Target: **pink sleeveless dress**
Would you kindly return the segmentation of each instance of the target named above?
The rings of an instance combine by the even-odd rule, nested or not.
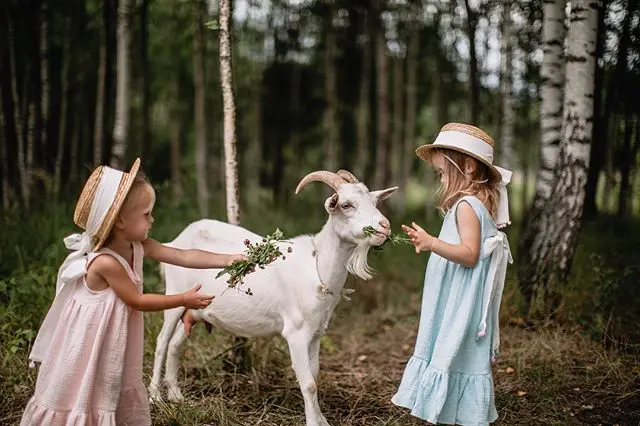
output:
[[[143,313],[131,308],[118,298],[112,288],[97,292],[90,290],[83,279],[78,279],[73,295],[65,305],[52,338],[47,355],[40,366],[34,395],[29,402],[22,417],[21,425],[74,426],[78,425],[93,426],[151,426],[150,410],[142,373],[144,334]],[[87,268],[95,258],[101,255],[111,255],[121,263],[138,290],[142,292],[143,274],[142,270],[144,250],[141,243],[135,242],[133,246],[133,268],[118,254],[106,248],[88,255]]]

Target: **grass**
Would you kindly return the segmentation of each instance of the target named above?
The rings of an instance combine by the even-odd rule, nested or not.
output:
[[[638,425],[640,419],[640,351],[637,344],[640,271],[637,264],[640,222],[617,223],[606,218],[585,224],[570,283],[563,289],[563,313],[559,322],[525,327],[520,315],[521,303],[514,278],[516,269],[510,267],[503,303],[501,328],[502,354],[494,368],[499,425]],[[341,302],[322,341],[319,392],[322,410],[332,425],[424,425],[390,402],[413,349],[418,326],[424,267],[428,255],[415,255],[411,247],[401,244],[370,255],[370,263],[379,273],[369,283],[350,278],[346,286],[357,289],[350,302]],[[249,374],[238,374],[228,367],[224,356],[233,339],[215,330],[210,336],[200,325],[183,348],[180,382],[187,400],[180,404],[163,403],[153,406],[154,425],[303,425],[303,401],[290,365],[286,343],[279,337],[250,340],[253,369]],[[29,346],[52,298],[56,269],[65,254],[60,238],[69,232],[69,206],[59,206],[43,214],[26,217],[27,224],[18,224],[19,215],[4,217],[0,247],[0,391],[0,424],[17,424],[35,383],[36,372],[27,368]],[[316,193],[292,202],[287,213],[265,208],[249,210],[243,221],[251,229],[266,235],[278,226],[288,236],[319,230],[325,215],[316,208]],[[197,218],[196,212],[183,206],[174,208],[160,205],[153,236],[164,242],[174,237],[184,225]],[[151,372],[155,339],[161,327],[161,313],[146,313],[144,372],[148,383]],[[146,263],[145,290],[161,291],[156,265]],[[437,219],[425,222],[423,213],[414,210],[409,216],[436,233],[439,226]],[[410,220],[392,219],[394,233]],[[517,225],[509,229],[512,247],[516,247]],[[219,205],[213,216],[222,217]],[[291,217],[305,217],[293,222]]]

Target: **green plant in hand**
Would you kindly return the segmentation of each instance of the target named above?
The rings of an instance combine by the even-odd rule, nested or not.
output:
[[[254,272],[257,268],[264,269],[266,265],[271,263],[280,257],[285,261],[286,257],[279,249],[278,243],[284,242],[282,230],[277,229],[274,233],[263,238],[262,243],[252,243],[248,239],[244,241],[244,245],[248,248],[244,252],[248,255],[246,260],[237,261],[220,271],[216,276],[217,279],[225,274],[229,274],[229,278],[227,281],[229,288],[236,288],[244,283],[244,277],[250,273]],[[249,295],[253,294],[249,288],[244,292]],[[291,247],[287,249],[288,254],[293,251]]]
[[[390,234],[382,244],[373,248],[375,252],[376,251],[382,251],[387,244],[390,243],[395,246],[401,243],[411,244],[411,239],[403,237],[399,234]],[[368,237],[374,235],[381,234],[379,235],[384,235],[371,226],[367,226],[363,228],[364,235]]]

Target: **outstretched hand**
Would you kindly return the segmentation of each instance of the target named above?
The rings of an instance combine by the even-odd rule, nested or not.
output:
[[[410,237],[411,242],[414,246],[416,253],[420,253],[422,251],[431,251],[433,247],[433,244],[436,238],[427,233],[426,231],[414,222],[412,222],[412,227],[407,226],[403,224],[402,227],[403,231]]]
[[[211,296],[197,293],[202,286],[202,284],[198,284],[191,289],[183,293],[184,300],[183,305],[188,309],[200,309],[205,308],[211,303],[215,296]]]

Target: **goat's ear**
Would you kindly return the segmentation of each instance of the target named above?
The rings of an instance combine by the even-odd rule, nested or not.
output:
[[[331,213],[337,208],[339,197],[338,193],[335,193],[325,201],[325,207],[328,212]]]
[[[370,194],[377,198],[378,201],[381,201],[391,196],[398,188],[399,187],[392,187],[382,190],[375,191],[371,191]]]

